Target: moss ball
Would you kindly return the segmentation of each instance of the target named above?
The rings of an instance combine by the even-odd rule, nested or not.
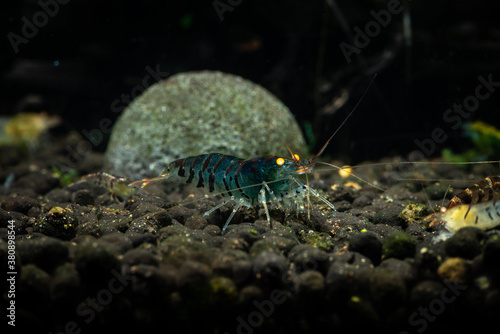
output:
[[[109,172],[132,179],[159,175],[172,160],[208,153],[220,153],[240,157],[245,159],[267,155],[275,155],[290,156],[285,144],[288,144],[299,155],[306,153],[306,145],[301,131],[289,109],[267,90],[238,76],[214,71],[200,71],[183,73],[173,76],[150,87],[126,108],[114,126],[106,153],[105,169]]]

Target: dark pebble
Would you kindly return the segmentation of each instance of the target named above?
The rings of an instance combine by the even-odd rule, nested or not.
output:
[[[342,326],[346,328],[346,332],[351,333],[372,333],[370,332],[378,333],[377,329],[380,328],[381,319],[379,315],[380,309],[374,307],[370,300],[367,298],[361,298],[358,296],[354,296],[348,300],[345,306],[341,311],[340,315],[342,322]],[[363,318],[363,322],[359,320]]]
[[[483,261],[482,261],[484,269],[489,273],[497,276],[497,280],[500,280],[500,235],[495,235],[491,237],[486,243],[483,248]]]
[[[486,233],[478,228],[472,227],[464,227],[458,231],[445,242],[445,250],[447,255],[451,257],[460,257],[466,259],[472,259],[476,256],[480,254],[482,249],[482,244],[486,238]]]
[[[95,201],[94,195],[89,191],[85,189],[81,189],[74,193],[73,198],[73,202],[76,204],[84,206],[91,205],[93,205]]]
[[[133,247],[135,248],[143,244],[147,244],[156,245],[157,243],[157,236],[150,233],[146,233],[142,234],[127,234],[128,238],[132,241]]]
[[[122,263],[127,265],[127,266],[131,267],[135,265],[141,264],[153,266],[159,266],[159,261],[158,256],[150,251],[142,249],[131,249],[124,254],[122,258]]]
[[[278,254],[282,254],[278,247],[271,242],[266,239],[261,239],[254,243],[251,247],[249,251],[250,257],[253,258],[257,257],[259,255],[263,252],[269,252]]]
[[[403,280],[408,286],[412,285],[418,277],[417,276],[417,270],[414,264],[407,261],[393,258],[389,258],[382,261],[378,268],[391,272],[396,272]]]
[[[40,216],[42,212],[42,209],[38,206],[34,206],[28,210],[27,216],[30,217],[36,218]]]
[[[129,272],[126,273],[127,277],[134,277],[132,282],[134,292],[138,297],[144,299],[143,303],[150,307],[164,309],[169,307],[167,299],[165,297],[177,288],[177,282],[178,270],[170,266],[159,267],[145,264],[138,264],[130,268]],[[150,312],[154,314],[154,309]],[[149,321],[150,314],[147,315]]]
[[[234,226],[225,236],[229,238],[234,237],[244,240],[247,244],[251,246],[252,244],[258,240],[261,240],[261,235],[258,231],[253,225],[254,224],[240,224],[235,226]]]
[[[20,305],[31,310],[40,310],[40,313],[43,313],[50,300],[50,276],[44,271],[33,264],[28,264],[22,266],[16,287],[16,305]]]
[[[132,241],[128,237],[123,234],[119,233],[115,233],[109,234],[103,236],[97,240],[97,244],[104,246],[111,254],[118,255],[123,254],[132,248]]]
[[[177,285],[182,289],[189,289],[193,291],[196,291],[204,287],[208,288],[208,283],[212,275],[212,271],[210,267],[206,264],[195,261],[188,260],[181,265],[177,279]]]
[[[69,250],[63,242],[53,237],[42,237],[40,238],[19,240],[16,246],[20,259],[23,264],[33,263],[38,267],[48,272],[52,272],[53,269],[67,261],[69,256]]]
[[[416,284],[413,288],[410,293],[410,300],[413,305],[417,307],[421,307],[427,305],[432,301],[436,299],[441,300],[443,291],[445,287],[442,283],[432,280],[425,280]]]
[[[120,264],[117,258],[113,253],[109,251],[109,247],[90,239],[82,242],[77,245],[75,250],[74,259],[75,267],[79,273],[83,281],[89,284],[97,286],[106,286],[108,281],[112,276],[113,272],[118,272],[119,270]]]
[[[381,266],[374,269],[370,279],[370,295],[374,305],[378,305],[384,308],[384,312],[386,312],[390,309],[399,307],[406,300],[407,292],[405,281],[405,272],[403,272],[388,270],[385,266]]]
[[[374,217],[374,224],[385,224],[391,226],[402,226],[405,224],[403,220],[399,218],[399,212],[388,210],[384,210],[376,213]]]
[[[327,220],[327,217],[319,210],[313,210],[308,213],[307,211],[303,213],[305,221],[309,227],[315,231],[328,233],[332,230],[332,226],[331,221]],[[347,214],[335,211],[333,214],[340,216],[341,215],[347,215]]]
[[[272,244],[281,252],[286,255],[292,248],[299,244],[299,241],[284,237],[276,235],[267,235],[265,239],[262,239]]]
[[[230,237],[225,237],[222,243],[222,249],[233,249],[245,251],[248,251],[250,247],[250,244],[245,240],[241,238],[234,236]]]
[[[360,197],[355,198],[352,204],[355,207],[365,207],[371,204],[372,203],[372,199],[370,196],[364,195],[358,196]]]
[[[201,241],[195,240],[191,238],[189,233],[185,235],[174,235],[160,241],[158,248],[161,253],[167,262],[179,265],[188,260],[194,260],[205,263],[210,263],[214,255],[214,250]]]
[[[253,267],[253,273],[255,278],[256,276],[257,281],[265,285],[275,285],[280,286],[284,284],[283,275],[287,268],[287,262],[286,258],[282,255],[274,253],[268,251],[264,251],[257,256],[254,260]]]
[[[233,280],[227,277],[213,277],[209,282],[212,292],[211,298],[215,304],[219,305],[223,305],[224,308],[229,308],[236,302],[238,294],[237,293],[237,288]]]
[[[220,236],[213,236],[209,234],[203,230],[191,230],[191,231],[190,235],[193,239],[198,240],[205,244],[206,246],[216,248],[220,248],[222,244],[224,241],[224,237]]]
[[[352,204],[349,202],[344,200],[342,201],[334,202],[334,205],[337,212],[345,212],[351,209],[352,208]]]
[[[2,200],[0,207],[7,211],[13,211],[21,213],[27,215],[29,210],[34,207],[39,207],[38,201],[34,199],[27,196],[14,194]]]
[[[209,234],[215,236],[220,235],[221,233],[221,228],[219,226],[215,225],[207,225],[203,230]]]
[[[131,221],[129,226],[126,232],[128,236],[128,234],[136,235],[137,234],[142,234],[146,233],[157,234],[159,230],[159,226],[155,220],[151,219],[150,215],[146,215],[139,217],[141,218],[136,218]]]
[[[95,237],[102,235],[103,233],[97,217],[94,213],[90,213],[81,217],[77,227],[76,230],[76,235],[91,235]]]
[[[306,308],[310,307],[315,304],[319,301],[323,299],[325,288],[325,279],[321,272],[314,270],[308,270],[299,274],[297,279],[298,283],[297,292],[298,297],[301,303],[304,303]]]
[[[409,224],[405,231],[405,233],[409,235],[415,239],[420,241],[424,239],[425,235],[425,229],[422,225],[415,223],[411,223],[413,224]]]
[[[72,193],[68,190],[67,189],[55,188],[50,191],[44,196],[46,200],[51,201],[58,203],[67,203],[71,202]]]
[[[171,216],[172,218],[176,220],[182,224],[184,224],[187,220],[190,217],[194,214],[194,210],[181,206],[176,206],[168,210],[168,212]]]
[[[175,220],[174,220],[172,225],[164,227],[159,230],[158,237],[160,241],[171,236],[180,235],[186,235],[193,231],[192,230],[179,223]]]
[[[74,305],[79,303],[83,298],[81,291],[80,280],[79,275],[73,263],[64,263],[55,269],[52,277],[51,286],[51,295],[53,300],[62,305]]]
[[[203,230],[208,224],[208,220],[198,215],[196,215],[188,218],[185,223],[185,226],[191,229]]]
[[[366,226],[366,230],[367,230],[374,233],[380,237],[385,238],[390,235],[396,233],[401,232],[400,228],[382,224],[370,224]]]
[[[14,181],[13,187],[21,188],[25,189],[29,189],[35,193],[41,195],[45,194],[52,189],[57,187],[60,183],[60,180],[52,173],[47,170],[37,170],[19,178],[18,180]]]
[[[167,210],[162,210],[157,212],[152,215],[152,219],[156,221],[157,222],[159,227],[161,227],[170,226],[172,223],[172,218],[170,214],[169,214]]]
[[[69,240],[76,236],[77,219],[76,218],[72,211],[61,207],[53,207],[48,213],[44,214],[39,218],[34,227],[34,231],[41,233],[45,235],[55,237],[64,240]]]
[[[250,258],[247,252],[239,250],[223,249],[216,254],[211,264],[213,270],[215,274],[221,275],[229,277],[232,277],[234,264],[236,261],[243,260],[249,260]]]
[[[133,207],[133,210],[129,210],[132,212],[132,219],[136,219],[143,216],[147,215],[147,216],[151,217],[156,213],[162,211],[166,211],[166,210],[160,207],[150,203],[145,202],[147,203],[141,203]]]
[[[0,208],[0,228],[6,228],[9,224],[10,226],[9,220],[13,219],[11,216],[12,213],[7,211]],[[21,214],[20,214],[22,216],[26,216]]]
[[[370,276],[373,272],[373,265],[367,257],[355,252],[349,251],[343,254],[333,256],[333,262],[328,271],[325,282],[327,294],[332,300],[336,300],[358,294],[361,288],[369,285]]]
[[[421,243],[417,247],[415,257],[415,264],[419,271],[420,275],[427,278],[432,278],[436,277],[437,268],[439,267],[445,258],[444,242],[436,243],[430,241]]]
[[[247,285],[240,290],[239,296],[239,300],[241,304],[246,305],[244,304],[249,304],[255,301],[256,300],[262,300],[266,297],[264,292],[261,287],[260,287],[256,285]]]
[[[249,260],[242,259],[240,260],[236,260],[233,264],[232,268],[233,274],[232,278],[237,285],[240,285],[246,283],[251,279],[252,269],[253,263]]]
[[[299,273],[310,270],[315,270],[319,271],[324,274],[326,274],[330,264],[329,256],[324,250],[308,245],[297,245],[289,252],[288,257],[289,261],[294,264],[294,270]]]
[[[130,225],[130,219],[128,216],[118,215],[105,215],[100,217],[98,223],[101,230],[103,234],[113,233],[120,232],[126,232]]]
[[[297,243],[299,242],[297,235],[300,233],[296,233],[294,229],[290,227],[286,227],[278,223],[273,223],[274,230],[264,229],[268,225],[263,225],[253,224],[256,230],[261,234],[262,234],[262,238],[267,238],[271,236],[277,236],[289,239]],[[300,224],[302,230],[304,230],[305,226]]]
[[[271,227],[267,220],[256,220],[253,224],[254,228],[261,234],[271,231]],[[278,225],[278,223],[272,220],[273,229],[274,228],[276,229]]]
[[[371,260],[373,264],[377,265],[380,263],[382,254],[382,243],[375,233],[371,232],[364,232],[352,236],[349,242],[348,250],[352,251],[357,252],[367,257]]]

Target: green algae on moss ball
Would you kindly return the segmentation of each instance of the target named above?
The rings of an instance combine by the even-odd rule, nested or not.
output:
[[[404,260],[407,257],[414,257],[416,248],[416,242],[413,238],[402,232],[389,234],[383,244],[383,258],[395,258]]]
[[[219,153],[237,156],[245,159],[267,155],[278,155],[289,156],[285,143],[300,155],[306,154],[306,144],[300,129],[289,109],[267,90],[238,76],[214,71],[201,71],[184,73],[173,76],[150,87],[127,107],[114,126],[106,153],[105,168],[108,172],[134,179],[159,175],[169,162],[181,158],[209,153]]]

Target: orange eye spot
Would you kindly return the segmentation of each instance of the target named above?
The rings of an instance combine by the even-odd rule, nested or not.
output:
[[[276,160],[276,164],[281,166],[282,165],[286,162],[285,161],[283,158],[279,158]]]
[[[298,154],[293,154],[294,158],[296,161],[300,161],[300,158]]]

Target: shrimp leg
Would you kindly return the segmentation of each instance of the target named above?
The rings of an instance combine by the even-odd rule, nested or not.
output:
[[[335,209],[334,205],[321,195],[315,190],[295,179],[295,182],[301,187],[298,189],[304,190],[306,189],[312,194],[316,197],[323,201],[326,204],[332,209],[335,210]]]

